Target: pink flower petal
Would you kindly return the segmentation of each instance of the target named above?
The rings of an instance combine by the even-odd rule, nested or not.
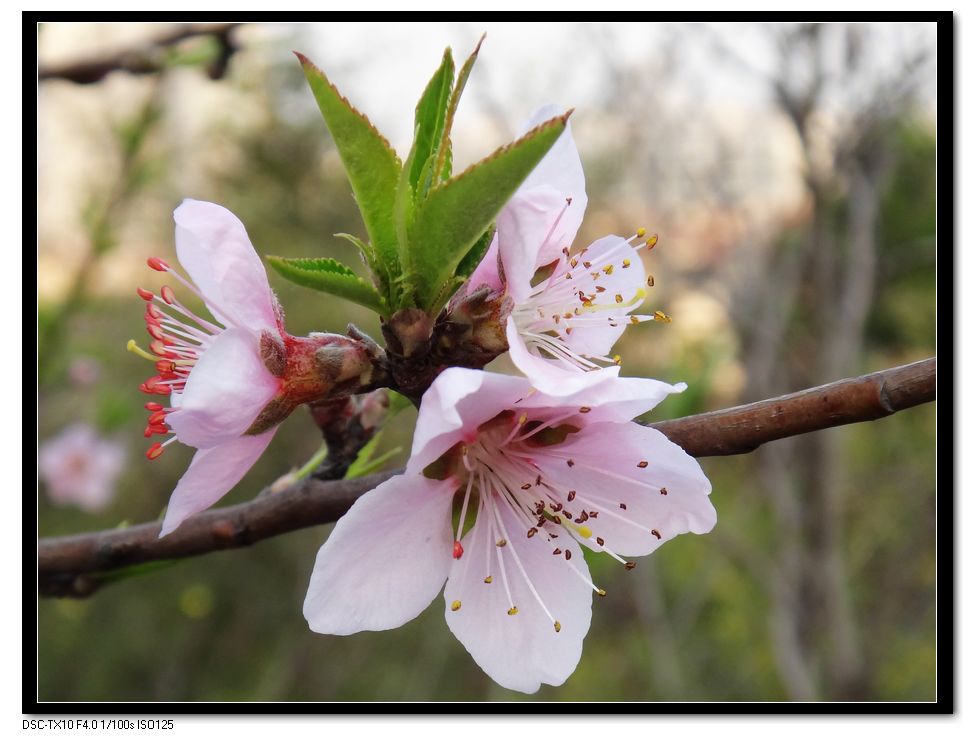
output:
[[[558,256],[562,247],[570,247],[583,220],[588,201],[585,189],[585,177],[580,157],[574,141],[570,122],[564,132],[520,187],[519,192],[526,192],[537,187],[547,186],[558,192],[563,204],[566,199],[571,199],[571,204],[557,225],[552,237],[552,254],[547,263]],[[523,133],[565,111],[553,105],[548,105],[537,110],[526,124]]]
[[[440,374],[423,397],[414,433],[413,447],[407,467],[407,473],[418,473],[459,441],[474,441],[477,426],[506,409],[514,407],[517,400],[525,397],[531,390],[530,382],[522,378],[463,368],[449,368]]]
[[[213,447],[242,434],[276,393],[280,382],[268,371],[260,357],[258,338],[249,331],[237,328],[230,328],[217,335],[190,372],[184,391],[173,395],[173,405],[179,409],[167,415],[167,421],[181,442],[199,448]]]
[[[570,550],[571,561],[552,554],[554,548],[538,533],[529,540],[508,504],[499,504],[499,512],[509,535],[503,548],[496,547],[482,511],[476,524],[463,540],[465,552],[461,559],[453,562],[444,594],[446,619],[450,629],[484,671],[503,687],[532,694],[543,684],[561,685],[574,670],[581,656],[583,640],[590,626],[592,590],[586,583],[590,578],[581,550],[564,532],[556,541],[562,550]],[[558,632],[527,584],[515,561],[516,554],[541,600],[561,626]],[[513,602],[519,611],[516,615],[508,615],[509,605],[497,557],[499,549],[502,555]],[[488,573],[493,577],[490,585],[483,582]]]
[[[417,474],[393,477],[361,497],[339,521],[318,553],[305,601],[303,611],[311,629],[319,633],[344,635],[366,630],[383,630],[397,627],[413,619],[427,607],[443,585],[452,560],[453,542],[450,525],[450,510],[456,482],[430,480]]]
[[[506,326],[506,332],[509,348],[509,354],[515,366],[524,374],[529,377],[533,385],[542,393],[552,396],[563,396],[578,393],[601,381],[617,377],[620,369],[617,365],[588,372],[565,366],[556,360],[534,354],[528,350],[523,339],[519,333],[513,317],[509,315]]]
[[[540,392],[533,393],[518,405],[527,408],[585,407],[589,410],[582,415],[586,424],[601,422],[626,422],[649,411],[671,394],[683,392],[687,384],[681,383],[673,385],[647,378],[622,377],[609,381],[594,382],[576,393],[565,395],[548,395]]]
[[[540,449],[534,461],[543,477],[563,488],[577,491],[573,502],[565,504],[575,512],[597,510],[598,516],[585,521],[593,536],[581,542],[596,550],[608,548],[620,555],[646,555],[676,535],[688,532],[703,534],[711,531],[716,521],[716,512],[709,499],[711,485],[696,460],[657,430],[628,422],[591,424],[576,434],[570,434],[564,443]],[[606,547],[598,544],[597,538],[603,538]]]
[[[180,480],[170,499],[161,530],[160,538],[173,531],[188,517],[211,506],[233,488],[254,464],[267,447],[275,433],[273,429],[256,436],[248,435],[239,437],[218,446],[197,451],[189,467]]]
[[[226,208],[208,202],[186,199],[174,212],[176,227],[176,250],[180,262],[204,296],[209,306],[218,318],[228,320],[236,326],[259,332],[264,329],[276,329],[275,299],[271,291],[264,266],[254,249],[240,220]]]
[[[467,294],[486,284],[492,291],[501,291],[503,287],[500,275],[498,256],[499,248],[497,232],[495,234],[488,250],[485,255],[469,278],[467,286]]]

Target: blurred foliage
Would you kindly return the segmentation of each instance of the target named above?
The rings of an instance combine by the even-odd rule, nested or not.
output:
[[[578,669],[563,686],[525,697],[492,684],[447,630],[440,597],[418,619],[397,630],[336,638],[310,633],[300,610],[315,555],[329,530],[320,526],[263,542],[254,547],[197,558],[112,584],[88,600],[40,600],[38,614],[39,700],[275,701],[280,700],[783,700],[789,697],[778,671],[763,563],[775,558],[776,520],[751,476],[753,457],[710,458],[701,462],[713,483],[719,525],[711,535],[676,538],[629,572],[606,557],[587,553],[593,576],[610,594],[594,601],[593,621]],[[844,545],[870,700],[931,700],[935,693],[934,405],[927,405],[881,421],[830,430],[842,434],[848,486]],[[274,64],[262,75],[247,74],[235,59],[223,84],[240,89],[262,113],[246,125],[236,122],[232,109],[212,121],[211,144],[233,153],[208,162],[201,188],[180,192],[166,152],[173,125],[163,99],[151,126],[131,128],[120,144],[129,152],[155,145],[161,152],[151,168],[113,174],[126,194],[115,206],[123,209],[192,195],[220,202],[242,217],[258,252],[354,260],[355,249],[332,233],[365,234],[339,161],[313,108],[284,117],[281,112],[304,83],[297,63]],[[91,297],[82,290],[70,310],[70,329],[59,330],[56,357],[42,341],[41,364],[55,367],[39,395],[39,436],[43,442],[71,420],[87,419],[104,432],[128,437],[131,460],[115,504],[98,516],[50,506],[40,488],[39,533],[47,537],[156,519],[191,457],[191,450],[176,445],[151,464],[144,459],[142,395],[136,390],[147,369],[122,349],[127,337],[143,334],[142,302],[136,298]],[[930,129],[905,118],[890,139],[896,163],[882,201],[878,238],[883,248],[862,363],[869,370],[928,356],[934,350],[934,138]],[[650,324],[629,330],[618,347],[626,374],[687,381],[689,390],[664,402],[653,418],[683,415],[735,402],[739,340],[727,318],[691,335],[675,325]],[[378,320],[368,310],[295,286],[271,275],[292,332],[343,331],[349,321],[378,336]],[[240,503],[308,459],[321,444],[314,426],[300,410],[283,425],[265,456],[223,503]],[[372,456],[408,447],[416,412],[410,407],[390,422]],[[707,287],[673,272],[647,308],[663,308]],[[96,384],[82,389],[68,381],[66,366],[73,355],[94,358],[103,367]],[[65,318],[60,305],[39,306],[41,335]],[[784,247],[802,238],[801,223],[777,234]],[[115,242],[108,231],[92,229],[93,244]],[[798,320],[789,330],[798,345],[807,326]],[[667,263],[666,247],[654,252],[655,263]],[[402,451],[389,464],[406,461]],[[112,257],[129,258],[122,247]]]

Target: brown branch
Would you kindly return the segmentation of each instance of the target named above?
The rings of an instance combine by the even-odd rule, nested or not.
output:
[[[358,497],[401,470],[392,470],[357,479],[325,482],[309,478],[280,492],[263,495],[247,503],[206,511],[185,521],[175,532],[160,540],[158,521],[123,529],[38,540],[38,589],[41,596],[88,596],[102,584],[101,574],[141,563],[175,559],[249,545],[270,537],[339,519]],[[930,359],[738,407],[651,424],[696,457],[746,453],[769,441],[840,425],[876,419],[936,399],[936,358]]]
[[[240,23],[222,23],[218,24],[183,24],[162,35],[145,41],[141,46],[120,51],[113,54],[57,65],[41,66],[38,71],[38,81],[64,80],[83,85],[97,83],[113,71],[123,71],[135,75],[154,74],[166,67],[166,49],[192,37],[211,35],[220,43],[220,51],[206,71],[212,80],[223,76],[227,63],[237,48],[230,36],[231,31]]]

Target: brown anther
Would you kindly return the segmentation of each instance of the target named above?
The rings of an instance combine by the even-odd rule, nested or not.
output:
[[[570,267],[575,268],[578,264],[578,258],[574,258],[569,261]]]
[[[616,303],[621,304],[623,301],[623,296],[620,294],[616,294],[614,298],[615,298]]]
[[[531,483],[526,483],[521,486],[522,491],[523,490],[528,490],[533,487]]]
[[[657,529],[652,529],[651,531],[652,535],[656,537],[658,540],[662,538],[660,533]]]
[[[606,288],[602,286],[596,284],[595,289],[597,293],[602,293],[606,291]]]
[[[533,526],[528,529],[527,534],[527,538],[531,538],[537,534],[537,528]]]
[[[541,484],[541,479],[542,481],[541,475],[537,475],[535,481],[534,485],[537,486]]]
[[[572,468],[575,464],[573,460],[572,459],[568,459],[567,462],[568,467]]]
[[[640,468],[644,468],[648,467],[648,461],[644,460],[638,462],[637,467]]]
[[[583,510],[580,515],[579,520],[577,523],[584,523],[588,521],[589,519],[589,514],[584,510]]]
[[[560,513],[567,519],[572,520],[572,514],[568,510],[564,510]]]
[[[588,269],[591,268],[591,264],[592,265],[590,261],[584,261],[583,264],[584,268]]]
[[[596,537],[596,541],[599,546],[603,546],[604,544],[604,539],[600,537]]]
[[[587,406],[583,406],[579,408],[579,413],[581,413],[585,414],[590,412],[592,408]]]
[[[589,517],[594,519],[598,517],[598,511],[594,510],[591,510],[587,513],[591,516]]]
[[[451,604],[450,609],[451,607],[451,611],[457,612],[456,611],[460,610],[462,604],[460,600],[454,600]]]
[[[650,274],[647,279],[647,284],[649,287],[653,287],[655,283],[654,276]]]
[[[571,334],[573,329],[572,327],[566,327],[565,332],[566,330],[566,334]]]
[[[665,495],[665,497],[668,493],[668,489],[665,487],[661,487],[660,490],[660,495]]]
[[[576,491],[574,490],[570,490],[567,496],[567,502],[571,502],[575,499],[576,495]]]
[[[560,502],[556,504],[550,503],[549,506],[552,511],[557,513],[561,511],[563,507],[562,503]]]
[[[505,539],[500,539],[496,542],[496,546],[500,548],[506,546],[507,543]]]
[[[552,519],[553,522],[559,525],[563,524],[562,523],[561,517],[557,515],[554,515]],[[554,536],[556,535],[551,535]]]
[[[619,508],[623,510],[626,510],[627,508],[626,504],[622,502],[619,503]]]
[[[624,565],[624,566],[627,570],[631,570],[635,568],[636,567],[636,563],[632,561],[627,561]]]
[[[561,555],[562,550],[560,548],[556,547],[553,551],[552,555]]]
[[[567,280],[571,280],[572,279],[572,275],[571,272],[567,272],[565,275],[565,277]]]

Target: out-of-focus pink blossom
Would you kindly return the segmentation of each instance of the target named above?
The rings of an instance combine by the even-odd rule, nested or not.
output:
[[[74,386],[83,388],[89,387],[98,381],[101,374],[101,364],[92,357],[81,355],[71,360],[68,369],[69,378]]]
[[[423,611],[443,586],[447,625],[485,672],[504,687],[531,693],[543,683],[559,685],[575,670],[590,623],[592,594],[606,595],[591,579],[580,547],[607,554],[629,568],[635,565],[623,557],[646,555],[677,534],[710,532],[716,517],[708,496],[712,487],[695,460],[658,431],[630,421],[683,387],[633,377],[598,382],[573,395],[551,396],[535,390],[527,379],[452,367],[442,373],[423,397],[406,472],[389,480],[357,500],[319,551],[304,604],[304,614],[314,632],[342,634],[399,627]]]
[[[101,437],[89,424],[77,423],[69,426],[54,438],[41,444],[38,455],[38,471],[49,498],[55,505],[74,505],[91,512],[97,512],[107,507],[114,497],[116,481],[124,466],[125,454],[121,442]]]

